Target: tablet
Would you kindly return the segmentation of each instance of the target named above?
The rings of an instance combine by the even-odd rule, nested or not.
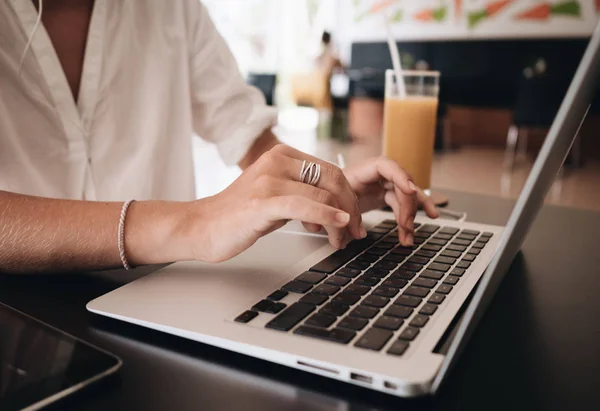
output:
[[[121,360],[113,355],[0,303],[0,410],[8,410],[19,409],[34,410],[50,404],[87,386],[117,371],[121,365]]]

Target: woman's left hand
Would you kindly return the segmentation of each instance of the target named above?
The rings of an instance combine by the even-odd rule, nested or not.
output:
[[[361,164],[344,169],[343,171],[358,199],[361,213],[381,208],[386,205],[391,206],[399,226],[400,241],[404,246],[413,245],[414,221],[418,207],[421,206],[430,218],[437,218],[439,215],[431,198],[424,194],[422,190],[414,185],[411,176],[394,161],[386,157],[381,157],[374,159],[369,159]]]

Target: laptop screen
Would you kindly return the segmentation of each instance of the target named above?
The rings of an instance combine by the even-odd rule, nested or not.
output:
[[[472,332],[479,321],[525,239],[528,231],[544,201],[547,194],[570,149],[589,108],[590,103],[598,85],[598,78],[600,74],[600,24],[598,24],[554,121],[509,219],[497,253],[482,277],[456,331],[456,336],[448,349],[448,353],[432,386],[432,391],[435,392],[454,363]]]

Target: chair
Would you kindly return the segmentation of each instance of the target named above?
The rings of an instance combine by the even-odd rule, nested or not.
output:
[[[517,161],[526,157],[528,135],[530,130],[534,128],[548,129],[551,125],[567,90],[569,79],[565,76],[554,75],[547,72],[544,61],[540,59],[536,62],[535,66],[526,68],[517,95],[514,107],[513,120],[507,135],[504,164],[505,168],[513,169]],[[577,138],[571,153],[571,159],[573,163],[578,164],[580,155],[579,138]]]
[[[267,105],[274,106],[274,100],[276,80],[276,74],[269,74],[249,73],[246,80],[248,84],[252,85],[258,88],[263,94],[266,100]]]

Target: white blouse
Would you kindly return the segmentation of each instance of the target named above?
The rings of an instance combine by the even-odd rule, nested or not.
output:
[[[37,12],[31,0],[1,0],[0,5],[0,190],[50,197],[109,201],[133,199],[191,200],[195,198],[191,140],[194,133],[216,144],[225,163],[234,164],[241,160],[257,137],[276,122],[276,110],[265,105],[264,98],[258,90],[246,85],[226,44],[215,28],[206,9],[196,0],[96,0],[89,28],[79,95],[75,101],[48,34],[41,24],[35,35],[19,76],[19,61],[37,17]]]

